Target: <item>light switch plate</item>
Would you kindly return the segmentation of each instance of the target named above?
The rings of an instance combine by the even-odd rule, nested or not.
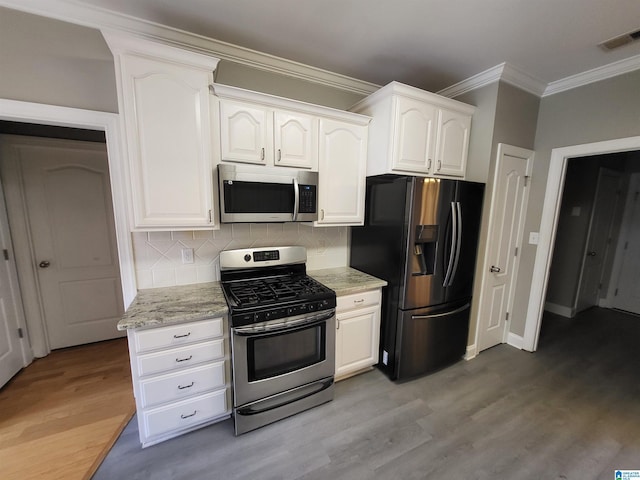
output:
[[[530,232],[529,235],[529,244],[533,245],[537,245],[539,240],[539,232]]]

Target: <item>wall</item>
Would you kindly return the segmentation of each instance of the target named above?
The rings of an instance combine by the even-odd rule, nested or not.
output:
[[[539,99],[535,96],[509,84],[500,81],[467,93],[455,99],[478,106],[477,112],[474,116],[470,141],[469,160],[477,164],[474,175],[475,181],[486,181],[481,227],[478,248],[478,258],[476,265],[468,345],[474,344],[479,321],[479,305],[482,275],[482,259],[487,249],[489,213],[492,206],[490,202],[498,144],[504,143],[524,148],[533,149],[539,104]],[[477,168],[478,164],[483,165],[484,172]]]
[[[99,31],[55,20],[0,7],[0,98],[117,113],[117,98],[113,57]]]
[[[346,227],[315,227],[294,223],[282,224],[244,224],[222,225],[220,230],[214,231],[174,232],[138,232],[132,233],[138,288],[146,288],[206,282],[220,279],[219,252],[224,249],[294,245],[301,245],[307,247],[307,270],[344,266],[348,264],[348,231]],[[183,264],[181,260],[181,248],[194,248],[194,264]]]
[[[585,144],[640,135],[640,70],[629,73],[542,98],[540,104],[535,141],[536,152],[528,210],[525,225],[525,233],[539,230],[552,148]],[[527,245],[522,254],[518,279],[511,331],[520,336],[524,335],[525,323],[536,251],[534,246]]]

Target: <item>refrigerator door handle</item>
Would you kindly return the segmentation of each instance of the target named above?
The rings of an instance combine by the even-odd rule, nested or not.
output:
[[[459,313],[469,308],[471,303],[467,303],[464,305],[454,310],[441,313],[426,315],[412,315],[411,318],[415,320],[435,318],[447,316]]]
[[[456,202],[451,202],[452,230],[450,252],[447,268],[443,284],[444,287],[448,286],[451,278],[454,262],[456,250],[457,236],[457,211],[455,206]]]
[[[457,270],[462,242],[463,222],[461,209],[460,202],[456,202],[457,224],[457,233],[455,253],[455,257],[452,270],[451,276],[449,282],[446,286],[452,286]]]

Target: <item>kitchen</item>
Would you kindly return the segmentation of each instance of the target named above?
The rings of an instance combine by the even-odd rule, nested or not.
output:
[[[502,130],[502,136],[508,128],[515,129],[515,124],[519,121],[533,123],[533,128],[529,128],[529,138],[524,140],[522,138],[528,136],[523,134],[523,130],[506,132],[512,134],[512,139],[502,137],[497,139],[518,145],[533,146],[533,132],[536,122],[535,117],[523,120],[516,118],[508,117],[514,113],[510,112],[507,105],[503,104],[508,97],[510,100],[514,97],[521,99],[521,103],[526,105],[531,102],[533,96],[514,88],[509,84],[502,82],[497,82],[485,88],[487,96],[493,100],[494,116],[489,120],[496,132]],[[342,248],[348,244],[346,232],[339,227],[330,234],[320,234],[321,236],[328,235],[334,235],[330,238],[325,238],[325,252],[337,255],[332,258],[341,258],[344,266],[346,255]],[[615,138],[627,132],[632,136],[635,132],[633,128],[625,127],[624,124],[615,124],[615,122],[611,122],[611,118],[623,118],[617,114],[608,118],[607,126],[611,132],[611,138]],[[545,165],[537,160],[536,167],[540,170],[534,173],[533,189],[537,189],[539,199],[544,186],[543,179],[545,175]],[[490,162],[492,145],[491,141],[487,144],[486,137],[482,139],[481,145],[482,153],[480,163],[484,161],[487,168]],[[526,280],[527,274],[530,275],[532,261],[531,257],[535,252],[535,247],[525,246],[523,255],[529,263],[528,267],[521,269],[522,274]],[[620,102],[616,104],[616,112],[623,112],[633,109],[633,102],[627,102],[628,98],[622,93],[620,93]],[[528,293],[523,296],[519,296],[517,302],[516,308],[526,308]],[[318,244],[312,243],[314,248],[309,250],[314,254],[319,253],[323,247],[321,238]],[[582,122],[595,121],[595,115],[585,114],[580,116]],[[309,238],[310,235],[315,235],[315,228],[313,234],[307,233],[302,226],[302,231],[298,229],[297,236]],[[241,228],[236,235],[258,235],[260,234],[247,230],[243,232]],[[610,81],[616,84],[616,92],[630,91],[629,89],[617,88],[622,86],[615,80]],[[536,231],[536,222],[535,217],[530,220],[531,226],[530,231]],[[542,101],[548,103],[553,100],[559,100],[559,96],[555,95]],[[522,325],[514,325],[514,333],[521,335],[522,331],[517,329]],[[581,102],[586,112],[589,112],[589,102]],[[598,140],[602,138],[607,138],[607,134],[601,134],[590,140]],[[625,82],[629,84],[633,84],[633,74],[629,74],[630,79]],[[526,281],[523,287],[521,282],[518,289],[526,289]],[[552,115],[542,108],[541,114]],[[223,231],[222,235],[229,235],[229,231]],[[541,180],[535,181],[536,173]],[[584,137],[576,137],[576,139],[582,141]],[[472,128],[472,137],[476,131]],[[524,315],[519,315],[518,318],[524,318]],[[605,90],[607,85],[601,85]],[[550,102],[550,109],[552,109],[553,105]],[[475,95],[481,95],[477,92],[474,92]],[[535,105],[537,115],[537,102]],[[576,127],[576,131],[581,129]],[[537,204],[534,200],[532,204]],[[474,163],[475,167],[479,164]],[[591,104],[593,109],[595,105]],[[631,96],[632,99],[636,97]]]

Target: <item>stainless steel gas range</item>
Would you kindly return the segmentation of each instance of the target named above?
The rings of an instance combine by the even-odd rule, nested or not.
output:
[[[326,402],[333,399],[333,379],[335,367],[335,315],[336,297],[333,291],[306,275],[306,248],[293,246],[288,247],[245,249],[223,251],[220,255],[221,283],[230,311],[231,341],[233,368],[233,410],[236,436]]]

